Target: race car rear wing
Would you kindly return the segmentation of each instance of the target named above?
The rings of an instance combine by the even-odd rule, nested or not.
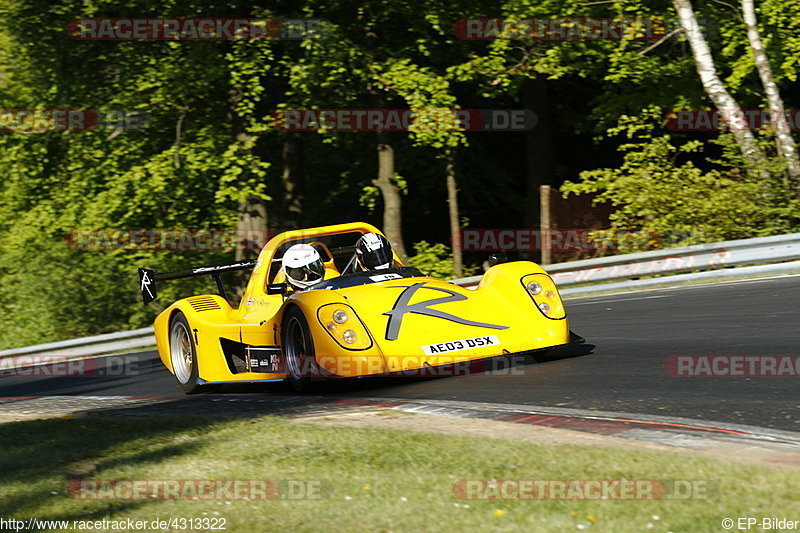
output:
[[[228,272],[252,269],[256,266],[257,260],[243,261],[227,265],[208,266],[198,267],[186,270],[178,271],[156,272],[149,269],[139,268],[138,272],[140,284],[140,290],[144,304],[151,302],[157,298],[157,286],[155,282],[206,275],[212,276],[216,282],[218,290],[220,295],[227,300],[227,294],[221,279],[220,274]]]

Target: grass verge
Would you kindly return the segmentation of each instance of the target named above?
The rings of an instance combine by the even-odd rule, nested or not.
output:
[[[219,421],[195,417],[140,419],[69,418],[8,423],[0,426],[0,518],[55,520],[145,520],[176,518],[224,518],[226,531],[243,532],[294,531],[402,532],[437,531],[522,531],[683,532],[722,531],[722,518],[774,516],[793,519],[800,485],[796,471],[735,464],[681,455],[574,446],[543,446],[507,440],[369,428],[322,427],[310,424],[292,424],[281,418],[269,416],[255,419]],[[703,480],[710,490],[708,498],[650,501],[467,501],[454,497],[453,485],[461,479],[618,479]],[[86,501],[67,496],[66,483],[73,479],[247,479],[302,480],[318,482],[321,497],[313,499],[278,499],[265,501]]]

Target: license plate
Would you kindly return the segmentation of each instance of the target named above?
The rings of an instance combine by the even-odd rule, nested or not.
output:
[[[423,345],[422,348],[426,355],[440,355],[438,354],[453,352],[490,346],[496,346],[501,344],[496,335],[489,335],[465,339],[449,341],[435,344]]]

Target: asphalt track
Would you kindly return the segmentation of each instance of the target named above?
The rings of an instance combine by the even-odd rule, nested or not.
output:
[[[784,356],[800,354],[800,276],[570,299],[566,302],[573,329],[596,347],[589,354],[550,360],[540,359],[510,371],[431,379],[394,378],[324,386],[317,394],[395,398],[493,402],[686,417],[800,432],[800,377],[671,377],[664,368],[665,359],[674,355]],[[91,375],[80,377],[5,377],[0,380],[0,397],[63,395],[183,396],[171,375],[161,365],[154,352],[116,356],[121,375]],[[279,383],[223,388],[226,395],[291,395],[289,386]]]

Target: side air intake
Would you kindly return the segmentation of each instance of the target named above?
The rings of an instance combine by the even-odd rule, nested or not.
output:
[[[211,297],[200,297],[190,298],[189,302],[193,309],[198,312],[221,309],[218,303]]]

